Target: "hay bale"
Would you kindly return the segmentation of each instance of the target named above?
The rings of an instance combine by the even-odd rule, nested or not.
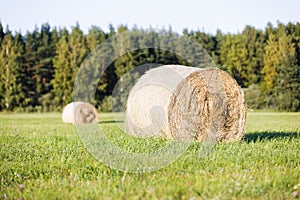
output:
[[[71,102],[73,103],[69,103],[63,110],[62,117],[63,122],[66,123],[78,124],[93,123],[97,123],[98,121],[98,114],[96,108],[92,105],[88,103],[84,102]]]
[[[216,139],[217,141],[226,140],[238,140],[242,137],[245,123],[246,109],[242,90],[234,79],[228,73],[216,68],[195,68],[177,65],[168,65],[149,70],[146,74],[142,76],[130,92],[127,102],[126,117],[126,125],[128,133],[135,136],[158,136],[168,138],[174,138],[193,139],[197,141],[202,141],[208,138]]]

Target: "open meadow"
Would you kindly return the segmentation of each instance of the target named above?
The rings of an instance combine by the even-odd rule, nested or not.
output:
[[[195,156],[201,145],[197,144],[191,145],[186,153],[173,163],[159,170],[147,173],[126,173],[109,168],[98,161],[86,150],[73,125],[63,124],[60,113],[32,114],[0,114],[0,199],[138,199],[259,199],[298,199],[300,194],[300,113],[248,112],[244,139],[238,142],[224,143],[216,145],[212,151],[205,157],[201,158]],[[109,127],[108,137],[116,144],[122,148],[134,151],[148,151],[168,142],[161,139],[152,138],[146,139],[131,138],[119,131],[111,114],[100,114],[99,119],[103,126]]]

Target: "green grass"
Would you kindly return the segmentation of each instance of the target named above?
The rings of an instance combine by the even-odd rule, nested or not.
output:
[[[222,143],[215,146],[208,156],[201,158],[196,156],[201,146],[200,144],[193,144],[184,155],[168,166],[159,170],[147,173],[125,173],[111,169],[95,159],[85,148],[76,131],[75,127],[61,122],[60,114],[0,114],[0,199],[17,199],[21,197],[25,199],[292,199],[299,198],[300,192],[300,113],[274,113],[252,112],[248,114],[244,140],[238,142]],[[132,138],[119,131],[111,115],[103,114],[100,118],[101,125],[108,130],[108,137],[112,142],[129,151],[138,152],[146,152],[161,148],[170,142],[160,139],[142,139]],[[24,185],[25,189],[19,189]]]

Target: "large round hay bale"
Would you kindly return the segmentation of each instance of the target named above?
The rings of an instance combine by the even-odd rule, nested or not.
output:
[[[92,105],[86,102],[71,102],[73,103],[69,103],[63,110],[62,117],[63,122],[66,123],[78,124],[93,123],[97,123],[98,121],[98,116],[97,109]]]
[[[127,101],[126,116],[126,125],[128,133],[135,136],[161,136],[167,138],[184,138],[202,141],[209,137],[218,141],[225,140],[239,140],[243,135],[246,113],[246,108],[243,93],[236,81],[227,73],[217,68],[198,68],[175,65],[167,65],[152,69],[142,76],[131,90]]]

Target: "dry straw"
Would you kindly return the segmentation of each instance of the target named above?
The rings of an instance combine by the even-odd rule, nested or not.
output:
[[[126,124],[127,130],[131,135],[138,136],[158,136],[168,138],[191,139],[198,141],[202,141],[209,138],[219,141],[225,140],[226,141],[238,140],[242,138],[245,124],[246,110],[243,93],[236,81],[227,73],[217,68],[195,68],[177,65],[167,65],[158,68],[152,69],[142,76],[130,92],[127,103],[126,116]]]
[[[98,121],[98,114],[96,108],[92,105],[88,103],[84,102],[71,102],[73,103],[69,103],[63,110],[62,117],[63,122],[66,123],[78,124],[93,123],[97,123]]]

